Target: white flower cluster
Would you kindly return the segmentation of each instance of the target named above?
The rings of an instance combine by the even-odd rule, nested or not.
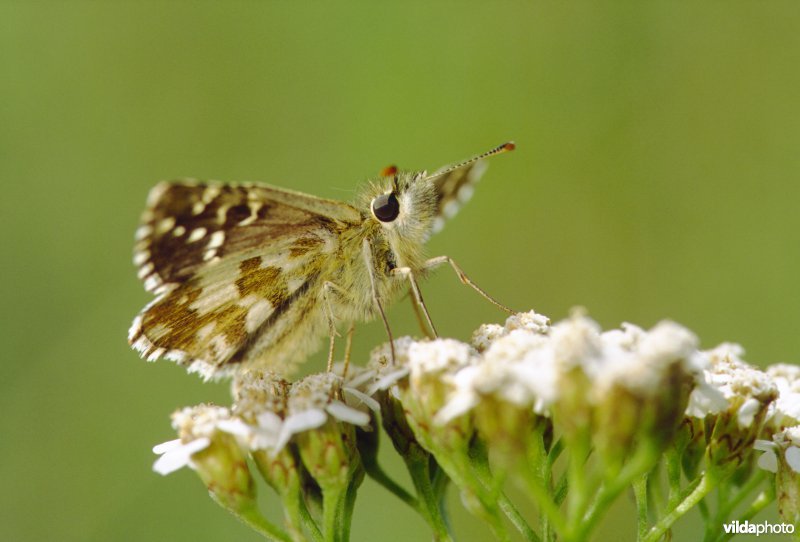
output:
[[[504,325],[484,324],[476,331],[470,345],[450,339],[415,342],[406,337],[396,341],[396,365],[387,364],[388,346],[373,351],[371,364],[373,382],[367,393],[389,388],[408,373],[411,382],[434,372],[450,389],[446,404],[437,414],[436,421],[443,424],[479,405],[482,397],[491,396],[521,407],[532,407],[537,414],[550,415],[549,407],[558,400],[562,381],[568,378],[572,369],[581,370],[593,384],[586,399],[590,402],[601,401],[614,386],[621,386],[640,395],[652,395],[659,391],[665,369],[675,362],[681,364],[683,370],[700,378],[703,358],[697,354],[695,336],[684,327],[665,321],[648,331],[626,323],[621,329],[603,333],[595,322],[580,314],[551,326],[547,318],[534,312],[511,316]]]
[[[355,406],[364,406],[377,410],[377,403],[359,391],[342,385],[342,378],[332,373],[313,375],[291,384],[270,373],[250,372],[239,376],[233,385],[234,409],[204,404],[179,410],[172,414],[172,425],[181,438],[155,445],[153,452],[160,455],[153,467],[156,472],[165,475],[186,466],[194,468],[191,456],[209,447],[217,434],[222,433],[233,436],[242,449],[250,451],[267,450],[272,456],[281,451],[294,435],[321,427],[330,419],[363,427],[369,426],[370,416]],[[338,398],[340,390],[354,406],[350,406]]]
[[[735,406],[737,419],[740,428],[748,427],[752,425],[756,413],[770,403],[777,390],[775,383],[767,374],[749,365],[741,359],[744,351],[739,344],[724,343],[713,349],[700,353],[705,358],[707,367],[704,371],[704,378],[699,387],[695,389],[691,397],[687,414],[699,418],[726,410],[731,405]]]
[[[626,323],[619,329],[603,332],[597,323],[580,313],[553,325],[543,316],[532,311],[508,317],[504,325],[484,324],[474,333],[470,344],[450,339],[416,341],[406,336],[395,341],[393,358],[388,343],[374,350],[367,368],[352,368],[346,379],[334,373],[315,374],[291,384],[268,372],[246,372],[235,380],[233,390],[235,402],[233,410],[205,404],[173,413],[173,424],[181,438],[158,445],[153,450],[161,455],[153,468],[162,475],[193,463],[190,456],[208,447],[217,431],[231,435],[244,450],[266,450],[275,455],[297,434],[322,427],[329,419],[368,429],[372,412],[381,409],[374,396],[385,389],[396,399],[403,397],[398,386],[410,386],[412,396],[436,394],[433,423],[443,425],[470,412],[486,400],[497,401],[550,418],[561,399],[573,393],[589,408],[608,407],[608,401],[620,393],[644,402],[663,400],[664,387],[675,370],[692,384],[685,415],[702,419],[730,410],[740,428],[750,427],[756,420],[765,423],[773,440],[759,440],[755,448],[765,452],[758,463],[765,468],[776,468],[775,452],[782,451],[789,466],[800,469],[800,367],[779,363],[762,372],[742,361],[743,348],[728,342],[708,351],[697,351],[697,339],[688,329],[667,320],[648,330]]]

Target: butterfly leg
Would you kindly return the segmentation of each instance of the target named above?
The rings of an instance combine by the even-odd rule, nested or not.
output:
[[[335,291],[339,293],[347,293],[343,289],[330,281],[326,281],[323,285],[323,296],[329,328],[329,335],[330,339],[327,366],[327,371],[331,373],[333,366],[333,359],[335,351],[335,338],[340,335],[336,329],[335,318],[330,299],[331,292]]]
[[[426,323],[419,304],[409,289],[407,296],[411,301],[412,306],[419,328],[423,335],[430,339],[437,338],[432,333],[430,329]]]
[[[515,314],[517,312],[498,302],[472,281],[462,270],[450,256],[440,256],[427,260],[423,265],[423,269],[426,270],[435,268],[445,263],[449,263],[462,283],[472,288],[483,297],[491,303],[502,310],[511,314]]]
[[[351,354],[353,334],[354,334],[355,324],[356,323],[352,322],[349,327],[346,337],[344,367],[342,375],[342,378],[346,378],[348,372]]]
[[[382,320],[389,340],[392,363],[395,363],[396,359],[394,342],[392,333],[378,292],[376,278],[375,276],[376,272],[371,244],[369,239],[364,238],[362,245],[362,255],[368,270],[373,301],[378,310]]]
[[[392,275],[407,278],[410,284],[412,295],[412,300],[418,315],[421,310],[434,339],[437,338],[438,334],[427,309],[417,282],[413,272],[410,267],[400,267],[392,270]]]

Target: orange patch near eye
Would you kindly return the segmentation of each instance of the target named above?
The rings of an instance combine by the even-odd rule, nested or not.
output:
[[[397,166],[393,165],[391,165],[386,167],[381,170],[380,175],[382,177],[391,177],[397,174],[398,170]]]

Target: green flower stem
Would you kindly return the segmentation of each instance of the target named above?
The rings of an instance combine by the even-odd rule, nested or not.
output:
[[[533,481],[538,480],[540,486],[546,490],[549,495],[554,495],[552,484],[552,472],[553,466],[563,450],[563,441],[559,439],[552,443],[549,451],[546,450],[545,441],[545,428],[539,424],[536,433],[530,442],[529,448],[532,452],[533,460],[530,464],[535,468],[533,473],[536,477]],[[547,542],[555,541],[555,534],[553,530],[553,521],[559,524],[562,518],[553,498],[548,498],[548,504],[554,504],[550,508],[550,512],[540,513],[540,526],[543,539]],[[563,529],[563,525],[559,525],[558,529]],[[545,453],[547,458],[542,457]]]
[[[697,507],[702,519],[704,523],[710,522],[711,513],[709,509],[708,504],[703,500],[698,503]]]
[[[364,460],[364,467],[368,475],[376,482],[392,493],[410,507],[419,513],[423,513],[418,500],[389,476],[376,461],[369,461]]]
[[[559,509],[550,493],[542,484],[539,478],[528,473],[526,477],[526,486],[531,496],[539,509],[541,515],[545,517],[557,534],[566,533],[567,527]],[[547,541],[548,535],[543,532],[543,535]]]
[[[434,453],[435,457],[440,465],[462,492],[462,499],[468,511],[487,522],[496,539],[500,541],[509,541],[509,535],[498,513],[497,503],[488,495],[484,486],[472,471],[470,461],[453,461],[453,456]]]
[[[564,501],[568,492],[568,478],[565,472],[560,477],[553,491],[553,501],[558,508]]]
[[[286,522],[290,531],[291,538],[296,541],[301,541],[305,540],[303,533],[303,526],[308,530],[314,542],[322,542],[323,538],[321,533],[311,517],[303,501],[297,493],[292,495],[285,495],[282,500]]]
[[[648,497],[651,504],[650,509],[653,514],[665,508],[664,496],[662,484],[662,478],[659,464],[652,472],[648,474]]]
[[[339,521],[340,540],[347,542],[350,538],[350,530],[352,522],[352,515],[354,510],[355,502],[357,495],[357,491],[363,481],[365,474],[364,469],[358,468],[355,472],[350,482],[342,505],[343,511]]]
[[[680,455],[674,447],[669,447],[665,454],[666,460],[666,469],[669,488],[668,499],[668,508],[672,509],[676,507],[680,499],[681,489],[681,462]]]
[[[449,484],[450,480],[446,473],[434,459],[432,464],[429,463],[430,467],[428,467],[433,473],[430,477],[432,489],[435,495],[442,504],[444,504],[446,491]]]
[[[337,485],[333,485],[322,488],[323,512],[323,524],[324,538],[325,542],[340,542],[339,519],[343,511],[344,500],[347,490]]]
[[[429,456],[421,455],[406,459],[406,465],[419,498],[416,502],[417,508],[433,531],[435,542],[452,542],[452,538],[444,518],[441,513],[441,494],[437,494],[430,477],[430,467]],[[446,475],[441,478],[446,479]]]
[[[303,525],[310,534],[313,541],[316,542],[323,542],[324,538],[318,526],[312,517],[305,503],[301,500],[299,507],[299,514]]]
[[[664,533],[681,517],[704,498],[715,487],[716,483],[706,471],[700,479],[691,492],[683,499],[649,531],[647,535],[640,542],[655,542],[661,539]]]
[[[284,542],[292,542],[288,534],[270,522],[260,513],[255,505],[243,507],[237,510],[225,507],[241,521],[269,540]]]
[[[526,540],[539,542],[539,538],[530,526],[524,519],[513,504],[502,491],[502,486],[505,475],[493,474],[489,466],[488,453],[483,440],[477,438],[471,447],[469,456],[476,476],[481,483],[490,493],[489,498],[495,498],[501,510]]]
[[[541,518],[541,527],[542,537],[547,541],[553,540],[553,529],[560,534],[566,533],[566,524],[556,501],[557,493],[551,490],[552,465],[560,453],[560,439],[547,455],[541,433],[532,437],[529,449],[528,464],[530,468],[525,469],[524,476],[527,490],[539,509]],[[559,484],[565,487],[566,478],[562,477]],[[566,493],[565,489],[561,494],[562,498]]]
[[[589,499],[589,492],[585,462],[590,452],[589,442],[584,439],[577,439],[568,445],[568,450],[570,454],[567,472],[568,483],[570,487],[567,497],[567,514],[569,526],[574,529],[582,522],[584,513]]]
[[[547,455],[548,468],[551,468],[557,460],[561,454],[564,448],[563,440],[559,438],[552,446]],[[542,447],[544,444],[542,441]]]
[[[637,539],[640,540],[646,535],[648,527],[648,476],[645,474],[633,481],[633,487],[636,504],[638,521],[637,522]]]
[[[656,449],[642,444],[634,455],[624,466],[615,478],[602,484],[596,493],[588,509],[580,522],[570,524],[571,529],[564,538],[571,541],[582,541],[587,540],[590,533],[612,502],[636,480],[651,471],[660,456]]]
[[[527,542],[540,542],[540,538],[533,530],[525,520],[513,504],[503,492],[498,497],[498,504],[500,508],[515,527],[522,535]]]

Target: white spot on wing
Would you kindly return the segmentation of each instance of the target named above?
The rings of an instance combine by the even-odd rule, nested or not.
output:
[[[145,279],[144,286],[147,291],[152,291],[159,287],[160,283],[160,279],[155,275],[150,275]]]
[[[249,202],[248,205],[251,214],[246,218],[242,220],[237,224],[240,226],[245,226],[250,224],[256,220],[258,213],[259,209],[261,208],[261,204],[254,202]]]
[[[156,206],[156,205],[163,195],[171,185],[167,182],[160,182],[150,190],[147,199],[147,206],[152,207]]]
[[[202,198],[203,202],[207,204],[209,203],[221,193],[221,186],[217,184],[212,184],[207,187],[203,193]]]
[[[482,176],[486,170],[488,166],[488,162],[484,160],[480,160],[471,168],[467,175],[468,183],[473,184],[479,181]]]
[[[143,264],[150,259],[151,254],[149,250],[142,250],[144,251],[137,252],[134,256],[133,263],[138,266]]]
[[[209,351],[214,352],[217,358],[224,360],[229,358],[235,351],[232,345],[228,344],[224,335],[217,335],[210,340],[209,345]]]
[[[249,308],[259,300],[259,296],[255,294],[249,294],[242,299],[236,304],[244,308]]]
[[[443,214],[448,218],[454,217],[457,213],[460,207],[459,203],[455,200],[449,200],[445,205],[443,210]]]
[[[170,350],[165,353],[164,356],[165,359],[181,364],[185,362],[187,355],[185,352],[178,350]]]
[[[261,324],[271,313],[273,309],[272,304],[268,301],[264,299],[260,299],[250,307],[245,320],[245,326],[248,333],[252,333],[257,330]]]
[[[130,342],[141,333],[142,315],[137,315],[134,320],[129,330],[128,335],[128,341]]]
[[[292,293],[296,291],[304,282],[304,278],[291,278],[287,283],[287,287],[288,291]]]
[[[457,195],[457,199],[463,204],[470,200],[474,192],[474,186],[470,184],[464,184],[459,190]]]
[[[173,233],[174,236],[179,237],[185,234],[186,230],[185,226],[180,225],[176,227],[175,227],[172,233]]]
[[[151,340],[158,341],[165,336],[171,332],[170,328],[162,324],[155,324],[149,329],[147,334]]]
[[[237,299],[239,295],[238,290],[234,283],[212,288],[207,288],[203,289],[198,297],[189,307],[198,311],[200,315],[206,314],[232,301]]]
[[[142,335],[132,346],[134,350],[136,350],[142,356],[146,355],[152,346],[152,344],[146,337]]]
[[[438,216],[434,219],[432,229],[434,233],[436,233],[440,232],[443,228],[445,224],[445,220],[440,216]]]
[[[156,348],[149,356],[148,354],[147,361],[148,361],[152,362],[157,360],[162,357],[166,350],[165,348]]]
[[[196,334],[198,339],[201,341],[203,341],[208,338],[208,337],[213,331],[216,325],[216,322],[210,322],[198,330]]]
[[[205,227],[199,227],[201,228],[196,228],[192,231],[187,239],[189,243],[197,241],[201,239],[206,235],[207,231]]]
[[[137,275],[139,279],[143,279],[149,275],[154,271],[154,266],[152,262],[149,262],[140,268]]]
[[[192,214],[194,215],[198,215],[202,213],[205,209],[206,205],[204,202],[200,201],[193,203],[192,210]]]
[[[222,245],[224,241],[225,237],[225,231],[216,231],[211,235],[210,240],[207,246],[207,248],[211,249],[216,248]]]
[[[175,217],[167,217],[158,222],[156,229],[157,234],[162,234],[172,229],[175,225]]]
[[[138,227],[135,234],[135,240],[141,240],[151,235],[153,230],[151,226],[147,224]]]

